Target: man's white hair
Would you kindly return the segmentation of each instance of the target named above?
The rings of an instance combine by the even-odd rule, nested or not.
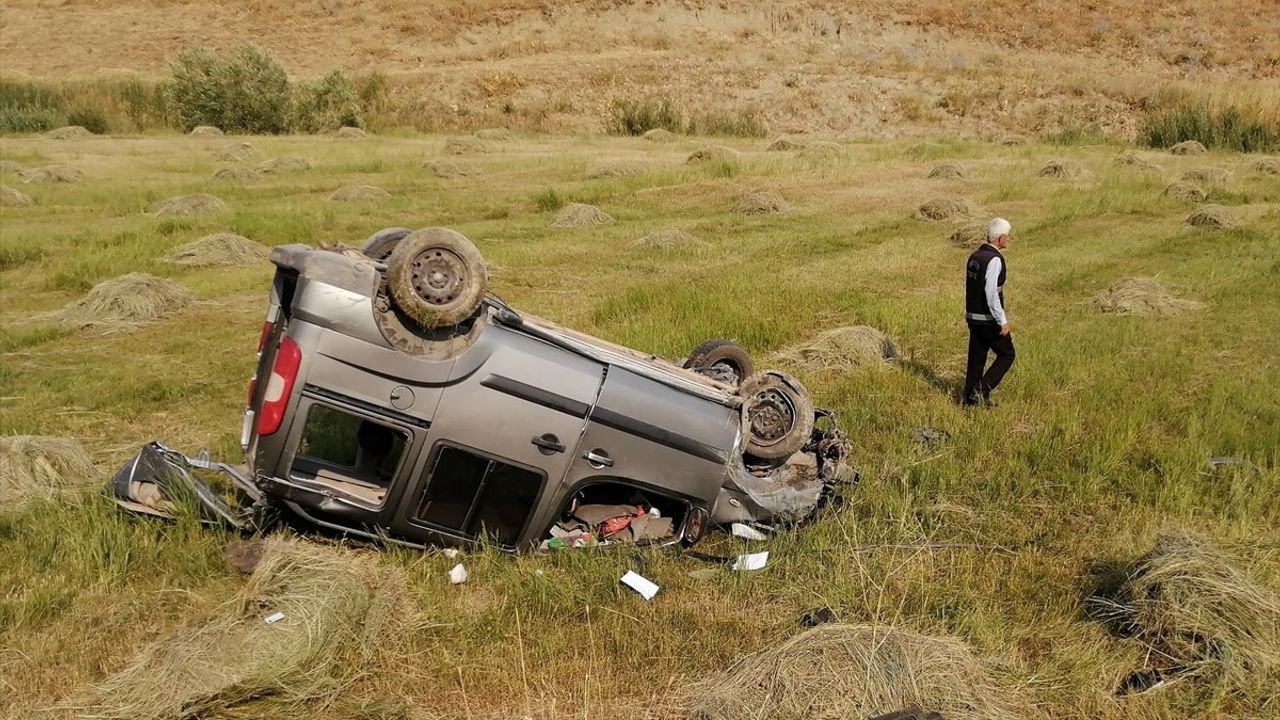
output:
[[[1011,231],[1011,226],[1010,222],[1003,218],[998,217],[991,220],[987,229],[987,241],[993,241],[1002,236],[1009,235]]]

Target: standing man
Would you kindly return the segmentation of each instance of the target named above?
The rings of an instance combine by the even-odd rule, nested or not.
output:
[[[1015,354],[1009,323],[1004,307],[1003,287],[1006,281],[1007,270],[1001,250],[1007,249],[1011,228],[1010,222],[1002,218],[994,218],[988,225],[986,242],[973,252],[967,261],[965,289],[966,321],[969,329],[969,338],[966,380],[961,402],[964,406],[991,405],[990,394],[999,384],[1014,362]],[[994,352],[995,358],[989,368],[985,368],[988,351]]]

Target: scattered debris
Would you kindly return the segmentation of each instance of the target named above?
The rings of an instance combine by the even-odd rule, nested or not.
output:
[[[806,147],[806,143],[802,141],[796,140],[783,136],[776,139],[764,149],[767,151],[792,151],[801,150]]]
[[[807,343],[780,352],[775,355],[775,360],[780,363],[813,372],[849,370],[865,366],[882,367],[901,358],[898,348],[887,335],[870,326],[859,325],[831,329],[823,332]]]
[[[1214,167],[1200,168],[1191,170],[1184,173],[1181,179],[1184,181],[1191,181],[1209,184],[1223,184],[1227,182],[1229,178],[1229,174],[1225,169]]]
[[[151,206],[149,213],[158,217],[171,216],[188,216],[214,212],[222,212],[228,210],[227,205],[217,197],[207,194],[198,193],[173,197],[159,202]]]
[[[593,205],[580,203],[570,203],[563,207],[551,223],[551,227],[566,228],[596,227],[613,223],[616,220],[612,216]]]
[[[476,137],[482,140],[488,140],[506,142],[514,139],[514,135],[511,130],[504,128],[487,128],[476,131]]]
[[[288,616],[283,612],[277,611],[263,618],[263,622],[269,625],[274,624],[283,620]]]
[[[156,320],[194,304],[195,298],[189,291],[172,281],[141,272],[133,272],[95,285],[85,296],[47,317],[65,326],[86,327],[99,325],[132,324]]]
[[[487,142],[479,139],[467,138],[451,138],[446,141],[443,149],[445,153],[457,155],[475,153],[488,153],[493,152],[494,148]]]
[[[952,232],[949,236],[949,241],[956,245],[967,246],[979,245],[987,240],[988,225],[985,223],[971,223],[959,227]]]
[[[664,516],[659,508],[649,503],[643,494],[632,492],[632,503],[585,502],[589,489],[582,492],[569,512],[550,529],[550,537],[541,542],[541,549],[558,549],[627,543],[661,542],[673,538],[677,526],[674,517]]]
[[[748,215],[757,215],[778,214],[787,212],[792,208],[784,199],[775,193],[767,192],[754,192],[739,199],[732,209],[733,213]]]
[[[291,155],[267,159],[259,163],[255,168],[259,173],[268,174],[303,171],[312,169],[313,163],[308,157],[297,155]]]
[[[55,140],[60,140],[75,139],[89,137],[94,134],[82,126],[74,125],[59,128],[46,132],[43,137]]]
[[[739,160],[741,155],[737,150],[723,146],[711,146],[696,150],[688,156],[687,162],[692,164],[716,161],[725,162],[733,162]]]
[[[248,142],[238,142],[224,147],[216,154],[215,158],[220,161],[227,162],[239,162],[258,158],[261,154],[254,145]]]
[[[630,176],[639,174],[647,170],[647,165],[635,162],[606,161],[598,164],[588,170],[586,177],[590,179],[612,178]]]
[[[458,563],[449,570],[448,577],[451,584],[458,585],[463,584],[468,580],[469,576],[468,571],[462,563]]]
[[[224,135],[223,131],[219,127],[204,125],[200,125],[193,128],[188,134],[190,137],[220,137]]]
[[[1211,205],[1202,207],[1187,217],[1185,221],[1187,225],[1213,229],[1228,229],[1238,227],[1240,223],[1237,217],[1228,209],[1220,205]]]
[[[1199,203],[1204,201],[1207,197],[1206,191],[1196,184],[1182,180],[1171,183],[1162,194],[1179,200]]]
[[[659,586],[646,578],[633,571],[627,571],[620,579],[621,583],[632,589],[642,596],[646,601],[650,601],[660,590]]]
[[[1069,179],[1074,178],[1078,178],[1084,175],[1084,168],[1078,163],[1071,160],[1051,160],[1039,170],[1038,176],[1042,177],[1065,178]]]
[[[262,181],[262,175],[256,170],[247,167],[239,166],[225,166],[220,168],[213,174],[212,179],[218,181],[236,183],[255,183]]]
[[[0,206],[7,207],[30,207],[33,203],[32,199],[27,195],[7,185],[0,185]]]
[[[844,147],[837,143],[828,141],[817,141],[807,145],[798,152],[799,157],[812,160],[827,160],[838,159],[844,157],[845,153]]]
[[[260,540],[232,540],[224,547],[224,554],[229,566],[234,570],[245,575],[253,573],[261,562],[266,550],[267,542]]]
[[[702,249],[710,249],[711,243],[697,238],[688,232],[677,228],[667,228],[653,232],[638,239],[629,245],[632,249],[655,250],[666,250],[679,248]]]
[[[1086,305],[1100,312],[1140,316],[1165,316],[1174,315],[1201,308],[1202,304],[1198,302],[1176,298],[1161,284],[1153,279],[1142,277],[1133,277],[1123,279],[1086,301]]]
[[[1263,175],[1280,175],[1280,157],[1266,157],[1256,160],[1251,166],[1254,171]]]
[[[1261,472],[1261,468],[1257,465],[1246,459],[1232,456],[1217,456],[1210,458],[1207,462],[1207,466],[1210,471],[1216,471],[1219,467],[1226,466],[1238,466],[1247,467]]]
[[[747,540],[756,541],[762,541],[767,539],[766,535],[758,530],[748,525],[741,523],[735,522],[730,525],[731,534],[735,537]]]
[[[176,248],[166,259],[171,263],[193,266],[238,266],[251,264],[265,259],[269,253],[268,248],[243,236],[231,233],[217,233],[205,236]]]
[[[369,133],[359,127],[345,126],[338,129],[335,133],[335,137],[342,139],[364,139],[369,137]]]
[[[367,202],[384,200],[391,197],[390,193],[378,187],[369,185],[353,185],[340,188],[331,193],[327,200],[334,202]]]
[[[978,208],[969,200],[961,197],[939,197],[927,201],[919,206],[912,216],[914,219],[925,221],[940,221],[945,220],[968,219],[975,217],[979,214]]]
[[[677,138],[673,133],[665,129],[659,128],[653,128],[643,133],[643,138],[653,142],[660,142],[664,143],[673,141]]]
[[[945,430],[928,426],[924,426],[913,429],[913,438],[919,443],[923,445],[929,446],[946,442],[950,439],[950,434]]]
[[[966,174],[964,168],[958,164],[954,163],[942,163],[933,167],[928,176],[931,179],[943,179],[947,180],[954,179],[963,179]]]
[[[479,168],[473,164],[462,160],[452,159],[437,159],[426,162],[424,166],[439,178],[450,178],[470,176],[479,174]]]
[[[894,627],[821,623],[776,646],[742,658],[725,672],[693,685],[687,692],[685,705],[690,715],[703,720],[752,720],[759,718],[863,719],[891,708],[928,706],[940,712],[949,720],[1011,720],[1033,717],[1030,706],[1016,694],[996,685],[971,649],[958,638],[929,636]]]
[[[1188,140],[1176,144],[1170,147],[1170,152],[1175,155],[1199,155],[1204,154],[1208,151],[1203,144],[1194,140]]]
[[[80,182],[86,175],[80,170],[72,166],[63,164],[53,164],[20,172],[19,177],[24,183],[43,182]]]
[[[767,566],[769,555],[768,551],[738,555],[735,560],[730,569],[739,572],[749,572],[762,570]]]
[[[22,509],[33,497],[52,497],[62,490],[95,482],[100,478],[90,458],[77,439],[67,437],[22,435],[0,435],[0,512]]]

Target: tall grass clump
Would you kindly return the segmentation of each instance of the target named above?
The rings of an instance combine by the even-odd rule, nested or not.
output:
[[[612,134],[637,136],[653,129],[663,129],[675,133],[684,133],[687,123],[684,112],[671,96],[662,98],[628,99],[616,99],[610,108],[606,123],[608,132]]]
[[[97,135],[115,130],[133,131],[167,126],[168,110],[162,92],[155,82],[131,79],[100,79],[57,83],[9,79],[0,79],[0,133],[38,133],[68,125],[80,125]]]
[[[183,131],[199,125],[211,125],[223,130],[257,134],[275,134],[287,131],[290,102],[289,84],[283,66],[262,48],[251,43],[245,43],[223,57],[205,48],[189,48],[178,53],[169,61],[173,79],[165,88]]]
[[[1270,122],[1262,118],[1248,118],[1236,105],[1213,109],[1203,105],[1185,105],[1147,114],[1140,131],[1141,140],[1149,146],[1165,148],[1189,140],[1198,141],[1207,147],[1245,152],[1258,152],[1280,147],[1280,122]]]

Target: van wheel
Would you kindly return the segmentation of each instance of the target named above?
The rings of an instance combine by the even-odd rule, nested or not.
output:
[[[751,456],[767,460],[784,459],[799,451],[811,437],[814,428],[815,418],[812,398],[802,384],[790,375],[777,371],[768,370],[748,377],[739,389],[739,394],[742,399],[741,417],[744,451]]]
[[[713,339],[703,343],[693,350],[682,366],[734,386],[739,386],[743,380],[754,373],[754,364],[748,352],[739,345],[728,339]]]
[[[387,261],[387,284],[392,299],[403,313],[426,328],[442,328],[456,325],[472,316],[481,305],[487,284],[487,267],[479,250],[469,239],[453,230],[438,227],[421,229],[410,233],[396,244]]]
[[[385,261],[399,242],[413,231],[405,228],[385,228],[368,237],[361,246],[361,250],[366,256],[378,261]]]

